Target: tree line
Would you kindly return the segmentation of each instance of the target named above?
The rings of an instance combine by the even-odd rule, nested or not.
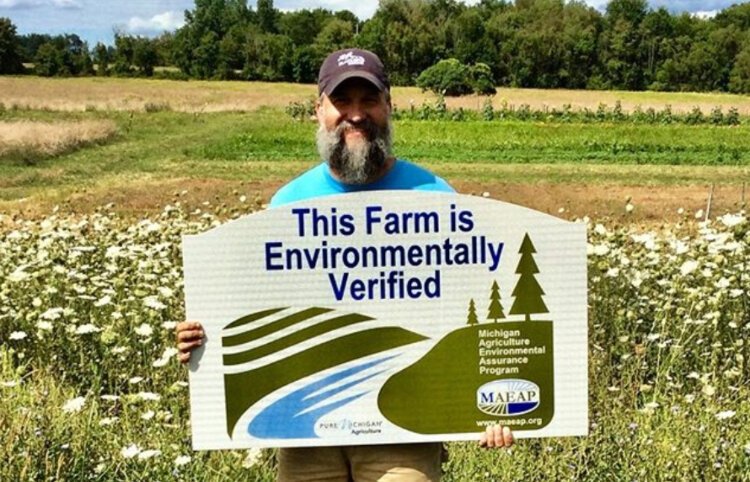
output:
[[[709,19],[687,14],[672,14],[663,8],[649,9],[646,0],[611,0],[603,13],[579,1],[549,0],[482,0],[472,7],[454,0],[381,0],[373,17],[363,22],[348,10],[333,12],[322,8],[282,12],[275,8],[272,0],[258,0],[254,10],[243,0],[195,0],[194,8],[185,12],[185,26],[152,39],[117,32],[113,46],[98,44],[91,48],[75,34],[56,36],[33,34],[20,36],[9,19],[0,19],[0,73],[21,73],[25,63],[34,65],[33,72],[39,75],[154,75],[156,66],[176,66],[180,71],[160,75],[200,79],[233,79],[314,83],[321,60],[334,49],[356,46],[373,50],[384,60],[394,85],[414,85],[422,72],[442,60],[454,59],[463,66],[487,65],[494,83],[501,86],[547,88],[750,92],[750,3],[731,6]]]

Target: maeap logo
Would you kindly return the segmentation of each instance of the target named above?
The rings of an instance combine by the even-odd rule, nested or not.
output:
[[[477,391],[477,407],[483,412],[491,415],[502,416],[510,416],[521,415],[532,411],[540,405],[540,387],[532,382],[520,379],[508,379],[492,381],[481,386]]]

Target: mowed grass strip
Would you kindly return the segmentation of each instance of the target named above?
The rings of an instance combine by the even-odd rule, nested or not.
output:
[[[91,120],[51,122],[24,120],[0,121],[0,160],[13,160],[20,159],[28,163],[33,163],[38,157],[51,157],[75,150],[84,146],[105,141],[115,136],[117,129],[116,122],[109,120]]]

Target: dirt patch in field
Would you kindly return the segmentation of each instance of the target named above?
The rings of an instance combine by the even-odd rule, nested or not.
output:
[[[737,212],[748,199],[750,192],[743,192],[743,186],[716,186],[712,192],[709,186],[644,186],[557,184],[530,184],[481,182],[454,182],[458,192],[481,196],[521,205],[566,219],[573,219],[588,216],[594,220],[612,223],[641,223],[650,224],[676,221],[706,211],[711,195],[711,218],[730,212]],[[283,181],[242,182],[213,179],[202,180],[179,179],[170,181],[140,183],[138,187],[119,188],[102,191],[83,191],[59,200],[25,200],[0,203],[0,212],[30,218],[45,216],[57,205],[62,212],[90,213],[112,202],[115,211],[127,216],[140,216],[157,213],[166,205],[178,203],[191,212],[218,212],[227,216],[233,211],[246,212],[263,208]],[[628,203],[633,206],[632,211],[627,210]]]
[[[491,198],[525,206],[567,219],[573,219],[588,216],[592,219],[622,222],[674,222],[686,216],[694,216],[701,210],[704,214],[708,207],[708,200],[711,196],[710,216],[714,217],[729,212],[736,212],[742,207],[743,191],[742,186],[716,186],[711,195],[711,188],[707,186],[662,186],[656,187],[642,186],[561,184],[534,184],[472,183],[456,182],[455,186],[459,192],[480,195],[486,195]],[[750,194],[746,192],[744,196],[745,201]],[[632,211],[627,209],[628,204],[632,205]]]

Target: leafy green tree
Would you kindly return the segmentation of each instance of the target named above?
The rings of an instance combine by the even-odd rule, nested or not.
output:
[[[548,88],[561,86],[559,73],[562,68],[565,55],[563,38],[564,4],[562,0],[529,0],[517,3],[517,18],[522,22],[522,26],[517,32],[512,46],[514,53],[511,57],[511,71],[513,75],[513,83],[518,86]]]
[[[430,90],[437,93],[449,96],[458,96],[468,94],[472,92],[470,73],[469,68],[456,59],[450,59],[442,60],[422,72],[417,79],[416,85],[423,90]]]
[[[295,82],[304,83],[316,83],[319,68],[325,58],[315,46],[308,45],[308,46],[295,47],[292,59],[293,67],[293,78]]]
[[[490,68],[487,64],[479,63],[470,68],[470,74],[472,90],[476,93],[482,95],[492,95],[496,94],[495,82]]]
[[[94,48],[93,54],[94,60],[97,66],[97,74],[101,76],[105,76],[109,75],[109,65],[111,61],[109,50],[103,43],[99,42]]]
[[[532,255],[537,252],[527,232],[519,250],[521,257],[517,266],[515,273],[520,275],[519,279],[512,293],[515,298],[514,302],[510,310],[509,314],[521,314],[525,315],[525,321],[531,321],[530,314],[548,313],[549,311],[542,298],[544,292],[535,277],[539,270]]]
[[[175,37],[174,32],[165,32],[151,40],[157,54],[157,61],[156,65],[163,66],[174,65],[173,56]]]
[[[347,22],[351,24],[355,27],[355,32],[358,32],[360,27],[361,27],[361,23],[359,19],[355,14],[348,10],[341,10],[334,13],[333,12],[333,16],[337,19]]]
[[[87,44],[74,34],[68,34],[52,37],[50,41],[43,44],[37,49],[34,59],[36,74],[43,76],[58,76],[91,75],[94,71]]]
[[[490,300],[490,304],[488,310],[488,319],[492,319],[495,323],[500,319],[505,318],[503,307],[500,301],[501,298],[497,281],[493,281],[491,289]]]
[[[23,72],[23,66],[21,61],[20,44],[16,32],[16,28],[11,22],[9,18],[0,18],[0,74],[14,74]]]
[[[738,3],[718,12],[714,19],[715,24],[720,27],[725,27],[734,26],[741,30],[746,31],[750,28],[750,3],[745,2],[741,3]]]
[[[277,33],[278,31],[277,26],[278,12],[273,5],[273,0],[257,0],[257,22],[263,32],[268,33]]]
[[[446,23],[446,42],[447,40],[446,50],[452,50],[451,55],[467,65],[486,61],[491,59],[486,57],[488,39],[485,36],[484,22],[479,10],[470,8],[465,10],[457,16],[449,18]]]
[[[563,11],[563,23],[561,35],[563,47],[563,58],[559,68],[556,84],[561,87],[580,89],[586,88],[589,80],[592,76],[599,61],[598,56],[599,44],[603,28],[601,14],[596,10],[582,3],[572,2],[565,4]]]
[[[527,0],[517,2],[514,7],[498,8],[486,23],[486,34],[490,47],[484,49],[492,53],[487,62],[490,66],[496,79],[500,84],[527,87],[584,87],[596,62],[599,35],[601,30],[601,15],[594,10],[576,2],[566,3],[561,0]]]
[[[602,63],[601,68],[607,86],[611,88],[630,90],[642,90],[645,84],[644,71],[647,63],[648,51],[643,45],[643,32],[640,26],[647,14],[647,5],[646,0],[611,0],[607,5],[605,20],[606,26],[601,43],[602,49],[600,54]]]
[[[38,49],[34,61],[34,69],[36,74],[45,77],[49,77],[61,75],[71,75],[66,65],[66,61],[64,57],[64,52],[57,48],[52,42],[42,44]]]
[[[687,82],[687,90],[704,90],[718,88],[717,85],[722,67],[713,50],[707,42],[695,42],[685,60],[685,64],[687,68],[687,75],[685,79]]]
[[[53,36],[46,34],[42,34],[30,33],[32,34],[17,36],[19,42],[21,59],[22,62],[34,62],[39,47],[44,43],[53,42]]]
[[[276,34],[260,34],[250,38],[246,50],[246,57],[244,75],[248,80],[280,81],[292,78],[293,74],[292,58],[293,54],[293,46],[288,37]]]
[[[278,20],[279,33],[288,37],[295,47],[308,46],[312,39],[316,38],[324,26],[330,19],[334,17],[333,13],[328,10],[318,8],[313,10],[304,9],[281,13]]]
[[[471,326],[471,325],[475,325],[479,323],[478,318],[476,312],[475,303],[473,299],[471,299],[470,302],[468,310],[467,324]]]
[[[244,49],[247,42],[247,29],[241,25],[236,25],[229,30],[219,44],[219,59],[217,69],[220,78],[227,79],[231,79],[236,77],[235,72],[241,71],[244,66]]]
[[[191,74],[201,79],[212,78],[217,72],[219,58],[220,42],[218,34],[213,31],[207,31],[200,39],[199,43],[192,52],[192,61],[190,69]]]
[[[750,93],[750,41],[747,41],[742,49],[737,56],[730,75],[729,90],[732,92],[740,94],[745,94]]]
[[[485,38],[489,46],[489,51],[490,60],[488,63],[493,71],[493,76],[497,83],[501,85],[513,85],[513,76],[511,72],[511,63],[513,62],[514,50],[513,44],[518,22],[514,22],[514,9],[510,8],[496,11],[485,21]]]
[[[134,43],[132,62],[134,67],[137,69],[140,75],[149,77],[153,76],[154,68],[158,61],[158,55],[154,44],[150,39],[141,37],[136,39]]]
[[[324,56],[331,52],[349,47],[353,44],[354,32],[354,24],[348,21],[341,20],[337,18],[331,18],[325,25],[315,39],[315,48]]]
[[[443,43],[439,41],[439,33],[444,24],[444,17],[434,17],[433,13],[441,2],[429,2],[425,0],[382,0],[378,9],[372,18],[365,24],[356,40],[358,45],[376,52],[388,68],[391,82],[395,85],[413,85],[415,80],[420,73],[438,61],[444,51]]]
[[[656,80],[658,67],[669,58],[670,48],[669,40],[674,36],[675,24],[674,17],[664,8],[662,7],[657,10],[648,12],[641,24],[642,38],[642,44],[643,48],[647,49],[646,56],[646,63],[644,73],[644,84],[648,86],[652,85]]]
[[[715,29],[708,35],[708,43],[710,51],[714,54],[719,66],[715,74],[715,79],[711,86],[700,90],[716,90],[727,91],[729,86],[730,78],[732,67],[738,54],[742,49],[743,43],[746,38],[750,38],[746,32],[744,32],[734,25]]]
[[[237,32],[232,32],[233,38],[227,41],[222,54],[221,43],[231,30],[246,31],[254,17],[244,0],[195,0],[195,8],[191,11],[185,11],[185,25],[176,32],[174,37],[172,57],[175,63],[182,71],[191,76],[201,78],[221,77],[238,58],[231,55],[228,49],[237,38]]]
[[[135,46],[136,38],[132,36],[123,34],[119,32],[115,34],[115,51],[112,69],[115,75],[122,76],[127,76],[132,74],[133,70],[133,62],[135,50]]]
[[[672,27],[672,34],[662,42],[661,61],[657,62],[655,76],[649,87],[655,90],[667,90],[672,91],[691,90],[690,67],[687,61],[689,55],[694,44],[705,41],[707,34],[704,27],[707,22],[685,14],[673,18]]]
[[[95,71],[93,62],[87,44],[84,44],[82,51],[76,56],[75,56],[73,60],[75,64],[76,75],[87,75],[85,76],[95,75]]]

